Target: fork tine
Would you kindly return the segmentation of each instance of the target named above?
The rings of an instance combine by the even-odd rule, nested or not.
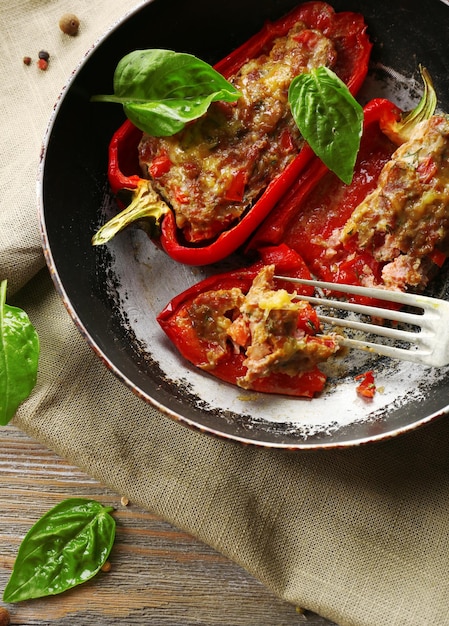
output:
[[[313,304],[322,305],[351,312],[355,312],[363,315],[367,315],[417,325],[421,325],[424,317],[420,314],[416,314],[373,306],[364,305],[342,301],[303,295],[299,293],[298,299],[304,300]]]
[[[388,338],[415,343],[417,342],[418,337],[423,337],[420,333],[382,326],[371,323],[360,322],[355,320],[350,320],[338,318],[332,316],[318,315],[319,320],[330,325],[350,328],[355,330],[374,334]]]
[[[273,276],[275,278],[296,284],[308,285],[331,291],[338,291],[355,295],[361,295],[371,298],[388,302],[394,302],[402,304],[408,304],[414,306],[420,306],[417,299],[421,299],[424,303],[428,298],[424,296],[420,296],[399,291],[391,291],[386,289],[366,287],[314,280],[280,276]]]
[[[412,350],[409,348],[405,348],[394,346],[390,346],[383,344],[346,338],[342,338],[341,345],[350,348],[356,349],[375,354],[401,360],[429,365],[437,365],[434,361],[433,353],[431,349],[427,349]],[[440,363],[439,365],[447,365],[447,359],[444,363]]]

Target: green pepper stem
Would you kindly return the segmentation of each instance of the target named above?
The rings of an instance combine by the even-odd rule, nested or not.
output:
[[[112,239],[116,234],[132,223],[142,219],[149,219],[152,223],[151,231],[157,232],[159,228],[161,220],[170,210],[167,204],[161,200],[159,196],[152,186],[150,181],[142,179],[141,181],[133,192],[132,201],[125,209],[115,216],[100,228],[92,238],[92,245],[101,245],[106,243]]]
[[[4,279],[0,282],[0,306],[2,306],[6,301],[7,281],[8,280]]]
[[[437,97],[430,75],[426,69],[420,65],[419,68],[424,84],[424,88],[422,96],[417,106],[410,112],[404,113],[400,121],[395,121],[390,124],[385,125],[382,130],[395,145],[400,145],[409,140],[414,130],[419,123],[430,118],[434,114],[437,103]]]

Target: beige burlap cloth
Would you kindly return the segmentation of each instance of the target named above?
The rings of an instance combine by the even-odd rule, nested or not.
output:
[[[39,333],[42,350],[37,388],[16,415],[15,424],[96,478],[212,546],[241,565],[286,600],[319,613],[343,626],[442,626],[449,623],[449,420],[442,420],[416,432],[385,443],[339,451],[295,453],[246,447],[201,435],[163,417],[132,394],[107,371],[80,336],[56,294],[44,264],[41,251],[35,193],[36,173],[42,139],[53,107],[66,80],[90,46],[116,20],[131,8],[126,0],[85,0],[19,1],[0,0],[1,36],[0,278],[8,278],[8,296],[28,312]],[[78,14],[82,22],[80,34],[72,39],[58,30],[58,19],[66,10]],[[39,71],[34,63],[38,52],[44,47],[52,54],[47,72]],[[28,68],[21,61],[26,54],[35,59]]]

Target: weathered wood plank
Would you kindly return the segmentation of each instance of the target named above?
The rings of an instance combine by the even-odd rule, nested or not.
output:
[[[11,611],[11,624],[25,626],[38,625],[61,626],[79,624],[84,626],[162,624],[166,626],[313,626],[325,626],[331,623],[310,613],[302,614],[294,607],[277,598],[243,570],[222,555],[150,513],[130,503],[127,507],[116,494],[13,427],[9,426],[0,430],[0,588],[2,592],[8,580],[21,539],[33,523],[44,513],[63,499],[70,497],[93,498],[116,509],[114,515],[117,521],[117,538],[111,557],[111,570],[100,574],[89,582],[58,596],[10,605],[1,604]]]

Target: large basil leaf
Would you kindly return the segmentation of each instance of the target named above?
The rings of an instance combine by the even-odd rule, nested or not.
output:
[[[234,102],[241,94],[221,74],[214,70],[212,66],[190,54],[160,49],[134,50],[119,61],[114,74],[114,95],[101,95],[92,97],[93,101],[105,101],[121,103],[127,116],[137,127],[153,136],[170,136],[181,130],[186,123],[204,115],[212,101]]]
[[[64,500],[44,515],[27,533],[19,549],[12,573],[2,597],[5,602],[16,602],[28,599],[58,594],[90,579],[98,572],[108,557],[115,539],[115,521],[110,514],[112,507],[103,507],[98,501],[74,498]]]
[[[349,184],[352,180],[355,163],[359,148],[363,125],[363,110],[361,106],[354,98],[345,84],[341,81],[337,75],[328,68],[322,66],[294,78],[289,89],[289,101],[293,117],[304,138],[309,144],[315,153],[325,164],[331,170],[344,182]]]
[[[6,425],[14,415],[18,407],[29,395],[36,384],[39,354],[39,338],[27,315],[23,310],[6,304],[6,294],[7,280],[0,282],[0,425]]]

